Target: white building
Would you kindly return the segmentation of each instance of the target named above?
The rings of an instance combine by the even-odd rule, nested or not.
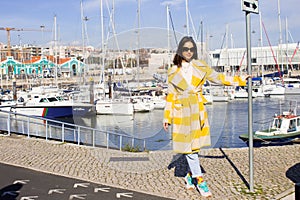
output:
[[[279,69],[280,71],[299,70],[300,68],[300,53],[297,43],[293,43],[289,44],[283,44],[279,46],[275,46],[271,47],[267,46],[261,47],[251,47],[251,53],[252,71],[257,72],[259,76],[262,72],[275,72]],[[247,71],[247,57],[246,48],[235,48],[229,49],[217,49],[209,52],[209,64],[213,67],[218,71],[227,72]]]

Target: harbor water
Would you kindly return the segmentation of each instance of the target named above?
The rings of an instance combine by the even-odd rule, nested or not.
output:
[[[143,113],[136,113],[132,116],[118,115],[106,115],[74,116],[71,118],[58,119],[69,123],[63,134],[66,141],[70,141],[91,144],[93,139],[91,131],[84,131],[84,127],[96,130],[95,135],[95,145],[104,146],[109,140],[109,146],[116,148],[120,148],[120,137],[115,134],[123,135],[123,145],[131,145],[135,147],[138,145],[141,149],[145,148],[152,151],[159,150],[172,150],[172,144],[171,126],[169,132],[165,132],[162,126],[163,116],[163,110],[152,110],[154,111]],[[212,145],[207,148],[234,148],[247,147],[247,144],[239,138],[239,135],[248,133],[248,99],[237,99],[227,102],[214,102],[210,105],[206,105],[210,124]],[[270,126],[272,119],[275,114],[279,114],[285,111],[297,111],[297,104],[300,100],[300,95],[287,95],[285,96],[254,98],[252,101],[252,119],[253,117],[252,130],[254,131],[267,128]],[[45,137],[45,123],[34,123],[28,124],[28,128],[26,128],[27,121],[20,121],[14,120],[10,123],[14,131],[26,133],[30,130],[33,135]],[[49,132],[49,137],[58,139],[63,137],[61,127],[55,128],[56,124],[50,124],[52,128]],[[276,145],[289,144],[285,141],[281,143],[277,142],[268,143],[266,142],[262,145]],[[1,117],[0,123],[4,128],[7,123],[7,117]],[[73,128],[74,125],[80,125],[81,134],[77,128]],[[108,137],[107,132],[114,136]],[[132,142],[129,138],[135,138]],[[15,119],[21,119],[20,116]],[[126,137],[130,140],[125,140]],[[79,135],[82,137],[79,139]]]
[[[163,110],[155,110],[148,113],[136,113],[132,116],[106,115],[98,115],[90,117],[74,117],[73,119],[74,123],[95,128],[124,134],[132,136],[136,138],[145,139],[146,143],[146,148],[149,150],[167,150],[172,149],[171,138],[171,134],[163,130],[162,126],[163,114]],[[210,148],[230,148],[247,147],[247,144],[239,138],[240,134],[248,133],[248,99],[236,99],[228,102],[215,102],[211,105],[205,105],[208,113],[211,131],[211,136],[212,144]],[[286,95],[284,96],[257,98],[253,98],[253,122],[252,127],[253,131],[268,127],[274,114],[279,114],[284,111],[293,110],[297,107],[297,103],[300,99],[299,96]]]

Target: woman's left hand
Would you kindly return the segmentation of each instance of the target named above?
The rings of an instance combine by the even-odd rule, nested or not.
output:
[[[247,75],[245,79],[246,80],[250,79],[248,78],[253,78],[253,76],[251,75]]]

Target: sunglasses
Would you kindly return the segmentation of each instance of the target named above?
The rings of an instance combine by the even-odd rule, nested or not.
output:
[[[195,52],[196,48],[195,50],[195,47],[190,48],[186,47],[184,47],[181,49],[185,52],[189,52],[187,51],[194,52]]]

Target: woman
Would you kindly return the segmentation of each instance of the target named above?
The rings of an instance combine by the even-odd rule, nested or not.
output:
[[[212,196],[207,184],[204,180],[199,161],[198,153],[201,147],[208,146],[210,145],[210,134],[207,113],[205,109],[204,104],[206,101],[202,93],[202,85],[208,80],[214,83],[224,85],[234,85],[234,84],[242,86],[246,85],[246,82],[239,77],[227,78],[222,74],[215,71],[208,66],[204,61],[198,60],[196,44],[192,37],[186,37],[188,36],[182,38],[178,46],[178,48],[173,60],[173,65],[168,71],[168,92],[164,115],[163,128],[167,131],[170,124],[173,124],[172,136],[173,144],[173,149],[175,152],[184,154],[187,160],[189,167],[189,171],[185,177],[186,185],[187,189],[192,189],[197,188],[202,196],[208,197]]]

